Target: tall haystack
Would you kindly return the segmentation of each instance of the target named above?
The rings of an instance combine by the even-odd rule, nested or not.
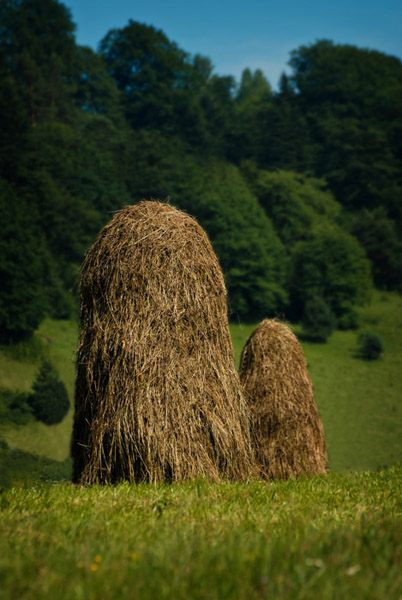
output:
[[[308,373],[303,351],[296,337],[286,325],[274,320],[266,319],[260,323],[247,342],[242,352],[240,368],[240,377],[244,392],[250,408],[256,458],[260,465],[262,475],[268,478],[287,479],[292,476],[304,475],[325,474],[327,470],[327,454],[322,424],[314,399],[312,383]]]
[[[81,333],[78,354],[75,399],[75,414],[72,443],[73,481],[83,484],[112,483],[122,479],[132,481],[179,481],[203,476],[212,479],[247,479],[252,469],[248,411],[234,364],[233,351],[228,325],[226,291],[220,266],[205,232],[191,217],[166,204],[153,201],[144,201],[119,211],[102,230],[88,252],[82,267],[80,285],[81,311]]]

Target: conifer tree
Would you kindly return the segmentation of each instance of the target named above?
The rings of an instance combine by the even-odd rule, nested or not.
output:
[[[29,403],[36,419],[48,425],[55,424],[61,422],[68,412],[70,404],[66,388],[64,384],[60,379],[56,370],[49,361],[45,360],[42,363],[36,379],[33,385],[33,393],[29,399]]]

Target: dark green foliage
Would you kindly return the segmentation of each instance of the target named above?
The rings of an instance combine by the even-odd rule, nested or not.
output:
[[[283,74],[280,81],[280,92],[273,97],[273,101],[269,107],[264,107],[263,117],[263,128],[264,142],[257,158],[261,168],[275,168],[303,172],[310,170],[312,166],[312,159],[311,136],[307,122],[299,103],[297,96],[291,86],[287,76]]]
[[[30,336],[46,313],[48,308],[44,283],[46,275],[46,263],[41,252],[41,235],[32,222],[27,205],[15,193],[12,187],[3,180],[0,180],[0,221],[2,225],[2,234],[0,240],[0,277],[1,281],[0,310],[0,339],[2,343],[14,341]]]
[[[115,80],[108,74],[106,65],[100,56],[88,47],[77,47],[77,72],[73,96],[74,103],[87,115],[96,116],[102,115],[116,125],[123,126],[123,117],[120,102],[120,96]]]
[[[74,310],[74,302],[70,293],[75,284],[78,269],[86,250],[103,224],[107,221],[109,211],[119,208],[122,203],[129,203],[125,185],[118,177],[118,170],[111,148],[118,143],[118,135],[112,123],[99,116],[87,115],[82,125],[82,133],[65,124],[54,122],[42,123],[29,132],[27,150],[21,170],[25,181],[24,193],[32,218],[37,224],[42,242],[42,247],[37,243],[38,256],[47,261],[42,291],[46,297],[47,307],[46,313],[58,318],[69,318]],[[93,142],[88,140],[89,130],[92,134]]]
[[[71,80],[75,70],[75,45],[74,34],[75,26],[72,21],[70,12],[65,5],[53,0],[8,0],[2,2],[0,10],[0,47],[5,48],[12,74],[17,82],[19,94],[24,104],[25,111],[33,126],[44,120],[59,118],[65,118],[69,111]]]
[[[179,138],[166,137],[154,130],[147,130],[143,129],[132,133],[128,136],[121,156],[129,194],[133,201],[138,201],[142,199],[159,199],[163,201],[170,197],[186,192],[190,195],[190,191],[194,185],[199,170],[197,158]]]
[[[23,392],[17,392],[6,389],[0,389],[0,422],[4,424],[8,423],[18,425],[25,425],[33,419],[32,414],[32,410],[28,403],[29,393]]]
[[[36,419],[48,425],[55,424],[61,422],[68,412],[70,405],[67,391],[64,383],[60,380],[58,375],[51,363],[45,360],[43,361],[33,386],[33,392],[29,399],[29,403]]]
[[[233,124],[232,128],[235,139],[235,143],[231,145],[229,156],[237,162],[252,158],[260,163],[260,158],[264,155],[269,127],[267,117],[273,101],[273,93],[271,87],[262,71],[258,69],[254,72],[247,68],[243,72],[237,95],[236,95],[232,120]]]
[[[200,121],[200,109],[194,99],[194,92],[199,84],[198,77],[188,54],[182,50],[159,29],[130,20],[126,27],[112,30],[104,37],[99,46],[100,54],[107,64],[109,74],[115,79],[118,88],[122,93],[123,104],[127,118],[134,128],[151,127],[167,133],[186,131],[186,135],[193,133],[196,137]]]
[[[67,125],[55,122],[48,122],[36,127],[30,134],[26,164],[27,188],[26,193],[32,203],[36,205],[38,212],[37,217],[43,227],[49,246],[54,254],[58,256],[61,265],[68,263],[81,263],[84,254],[97,232],[107,219],[107,212],[118,208],[128,199],[125,187],[117,178],[116,167],[108,148],[103,148],[103,153],[83,135]],[[93,119],[86,119],[84,132],[96,127]],[[60,273],[70,287],[73,282],[66,280],[64,269]],[[113,128],[106,131],[113,137]],[[102,145],[102,140],[97,139],[98,143]]]
[[[239,90],[235,102],[234,121],[232,126],[234,141],[229,150],[228,157],[238,163],[251,159],[255,161],[259,168],[268,169],[278,168],[282,169],[304,171],[311,168],[310,150],[310,137],[306,121],[298,103],[297,97],[285,74],[281,77],[280,93],[273,94],[269,84],[260,70],[251,73],[250,69],[244,69]]]
[[[291,53],[290,65],[293,70],[291,82],[297,92],[297,104],[306,120],[311,136],[311,166],[319,176],[325,175],[340,202],[350,208],[372,208],[392,200],[394,187],[401,188],[402,90],[402,64],[399,59],[373,50],[361,49],[348,45],[339,45],[327,40],[321,40],[308,46],[302,46]]]
[[[312,341],[317,342],[325,342],[335,329],[336,325],[336,320],[331,310],[325,301],[320,296],[314,296],[306,301],[302,318],[303,336]]]
[[[1,133],[0,140],[0,176],[11,181],[15,178],[18,171],[17,165],[23,156],[24,150],[25,134],[29,124],[29,120],[24,109],[24,105],[19,93],[18,85],[16,80],[12,75],[11,69],[7,59],[7,55],[0,44],[0,129]]]
[[[382,206],[372,211],[364,210],[353,216],[351,227],[351,231],[357,238],[365,249],[368,257],[372,263],[372,269],[374,282],[378,288],[387,289],[402,289],[402,242],[398,234],[394,221],[389,218],[386,211]]]
[[[0,298],[0,343],[14,342],[30,338],[44,316],[48,314],[59,318],[70,317],[72,310],[71,297],[63,286],[60,271],[46,243],[46,235],[41,226],[45,225],[38,215],[36,206],[31,204],[29,199],[17,195],[13,187],[0,178],[0,216],[2,224],[2,236],[0,240],[0,274],[2,282],[2,292]],[[47,229],[47,234],[51,236],[51,231]],[[26,190],[20,190],[27,194]]]
[[[341,213],[341,207],[334,199],[323,180],[291,172],[281,171],[260,171],[251,169],[250,164],[244,163],[243,170],[252,188],[273,224],[288,253],[288,277],[291,295],[290,315],[294,318],[306,318],[306,327],[314,330],[314,318],[310,320],[315,310],[314,305],[307,310],[306,302],[323,302],[337,318],[337,327],[344,329],[357,327],[354,305],[362,302],[371,285],[369,271],[369,264],[365,259],[363,251],[355,239],[343,231],[337,223]],[[334,324],[329,314],[327,321],[333,330]],[[326,310],[317,308],[318,314],[324,314]]]
[[[384,345],[382,339],[380,335],[372,331],[366,331],[361,333],[358,337],[358,356],[366,360],[374,360],[378,359],[384,350]]]
[[[291,267],[290,278],[292,309],[295,317],[299,318],[303,312],[306,301],[313,296],[318,296],[324,299],[336,317],[340,318],[349,312],[352,306],[356,304],[363,304],[369,299],[372,286],[370,271],[370,265],[363,250],[355,238],[343,231],[339,227],[327,225],[320,227],[313,232],[311,239],[300,242],[296,245],[291,255]]]
[[[278,315],[286,306],[287,296],[284,288],[285,278],[285,251],[274,230],[271,222],[248,187],[239,170],[229,163],[221,161],[210,161],[199,167],[191,186],[177,196],[179,205],[195,215],[208,234],[222,266],[229,295],[229,313],[231,318],[254,319]],[[176,201],[174,194],[171,200]]]
[[[251,173],[249,179],[250,185],[267,214],[272,220],[279,237],[288,250],[294,246],[296,242],[311,238],[313,228],[321,224],[335,221],[342,207],[336,202],[328,189],[325,181],[288,171],[271,171],[260,171]]]
[[[243,69],[243,71],[237,96],[237,102],[241,105],[252,104],[258,100],[271,98],[272,94],[272,90],[268,81],[263,72],[259,69],[253,72],[249,68]]]
[[[224,76],[212,75],[205,83],[200,92],[200,103],[203,115],[205,132],[205,137],[208,151],[212,154],[224,157],[229,153],[233,143],[233,133],[232,129],[235,118],[233,95],[236,85],[235,79],[231,76]]]
[[[358,328],[359,324],[359,316],[355,306],[351,303],[346,302],[343,307],[342,313],[337,320],[337,328],[341,330],[354,330]]]

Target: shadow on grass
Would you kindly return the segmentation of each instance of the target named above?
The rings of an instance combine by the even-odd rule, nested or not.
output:
[[[329,338],[324,338],[315,336],[307,333],[305,332],[298,332],[296,335],[298,339],[302,342],[307,342],[317,344],[326,344],[328,339]]]
[[[53,481],[67,481],[71,479],[72,464],[70,458],[62,462],[43,457],[16,449],[11,449],[4,440],[0,440],[0,490],[19,484],[26,484],[31,485],[38,482]]]

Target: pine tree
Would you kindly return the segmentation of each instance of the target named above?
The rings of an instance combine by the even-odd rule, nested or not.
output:
[[[66,388],[64,384],[59,378],[58,373],[49,361],[44,360],[41,366],[36,379],[33,385],[33,393],[29,400],[29,403],[36,419],[48,425],[55,424],[61,422],[68,412],[70,404]]]

